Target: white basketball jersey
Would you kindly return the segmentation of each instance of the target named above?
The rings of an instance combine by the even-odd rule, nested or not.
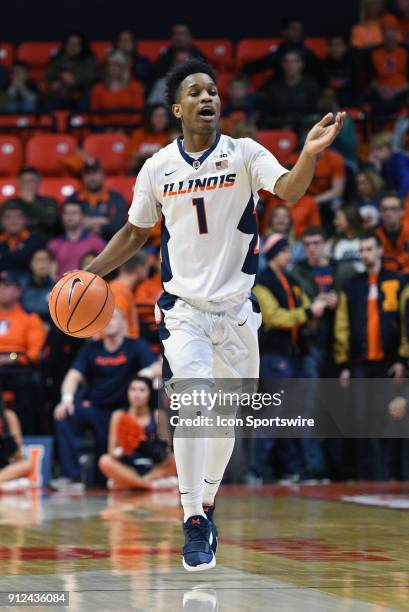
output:
[[[276,180],[287,171],[268,150],[249,138],[234,139],[225,135],[218,135],[213,146],[196,159],[184,151],[182,139],[176,140],[149,158],[139,173],[129,214],[129,222],[141,228],[151,228],[162,213],[161,249],[162,281],[166,291],[186,300],[216,303],[225,301],[250,291],[254,283],[258,260],[258,234],[255,208],[258,200],[258,191],[263,189],[273,193]]]

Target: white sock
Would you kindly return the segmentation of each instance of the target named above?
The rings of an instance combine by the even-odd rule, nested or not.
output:
[[[179,489],[181,496],[181,502],[184,512],[184,523],[190,517],[196,515],[201,515],[205,517],[203,509],[203,475],[206,446],[206,438],[185,438],[174,435],[174,452],[179,483]]]
[[[203,473],[203,504],[206,506],[212,506],[214,503],[214,499],[219,488],[226,468],[231,457],[235,443],[234,434],[228,437],[218,438],[208,438],[206,446],[206,455]]]

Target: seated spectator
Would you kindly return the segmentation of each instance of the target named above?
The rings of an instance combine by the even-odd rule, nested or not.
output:
[[[305,195],[296,202],[285,202],[276,196],[262,192],[262,199],[264,204],[263,209],[263,215],[260,229],[262,234],[270,233],[267,227],[271,216],[271,212],[274,207],[286,205],[289,210],[291,215],[291,219],[294,236],[297,240],[301,239],[306,228],[312,225],[316,226],[321,224],[319,211],[314,199],[310,195]]]
[[[86,218],[84,212],[84,207],[82,203],[73,201],[69,201],[63,204],[62,213],[62,223],[64,233],[60,236],[53,239],[48,243],[48,248],[52,254],[57,264],[57,278],[62,277],[65,272],[78,269],[82,257],[92,251],[99,253],[102,251],[105,245],[105,241],[99,236],[90,232],[86,228]]]
[[[222,114],[224,118],[229,118],[236,123],[240,121],[253,121],[255,117],[254,97],[253,93],[251,93],[248,79],[244,76],[233,78],[229,85],[229,92],[227,100],[224,105]]]
[[[18,190],[19,196],[11,199],[8,202],[18,203],[24,210],[28,223],[29,230],[33,231],[44,240],[47,240],[56,234],[60,227],[58,205],[54,198],[43,196],[39,194],[41,178],[40,174],[34,167],[24,166],[19,173],[19,186]]]
[[[353,204],[357,207],[365,229],[369,229],[377,225],[379,220],[379,206],[384,184],[381,178],[371,170],[367,169],[362,171],[356,175],[356,195]]]
[[[392,149],[392,134],[388,133],[379,133],[372,136],[370,140],[370,151],[367,161],[363,164],[364,168],[375,172],[379,177],[384,179],[387,187],[398,192],[399,196],[404,200],[409,194],[409,155],[404,151]]]
[[[14,409],[18,416],[25,434],[30,435],[35,434],[39,424],[40,408],[39,391],[33,379],[33,371],[39,363],[41,351],[46,340],[46,329],[39,316],[34,313],[28,314],[19,303],[21,293],[18,278],[8,271],[2,271],[0,275],[0,388],[4,391],[12,391],[14,395]]]
[[[136,42],[133,33],[129,30],[122,30],[118,35],[115,45],[115,49],[121,52],[126,57],[131,77],[143,84],[145,91],[149,90],[152,84],[152,76],[153,68],[151,62],[145,57],[139,54],[136,49]]]
[[[191,31],[188,25],[181,23],[177,23],[172,26],[170,38],[170,46],[161,54],[154,67],[155,78],[158,79],[165,76],[169,71],[177,63],[177,56],[181,53],[186,54],[187,58],[197,58],[206,59],[204,56],[194,45]]]
[[[399,26],[397,18],[392,15],[384,15],[381,20],[384,43],[373,50],[370,55],[368,70],[371,81],[371,92],[368,99],[372,106],[373,112],[378,116],[387,118],[389,114],[399,111],[407,100],[409,88],[409,50],[399,42]]]
[[[139,337],[139,329],[138,316],[133,293],[137,285],[141,279],[141,258],[140,253],[138,253],[119,268],[119,272],[116,278],[108,283],[114,296],[116,305],[122,312],[127,324],[127,331],[126,335],[131,338],[135,338]]]
[[[339,280],[339,286],[341,286],[348,280],[357,274],[363,272],[364,267],[360,259],[360,240],[363,234],[363,228],[360,216],[356,208],[352,206],[346,206],[337,210],[334,217],[335,235],[327,243],[327,255],[337,266],[337,273]]]
[[[28,221],[25,212],[25,207],[20,203],[11,201],[5,203],[2,210],[1,221],[2,231],[0,234],[0,271],[5,270],[14,271],[19,277],[27,276],[29,263],[34,252],[42,246],[42,240],[35,233],[31,233],[28,229]]]
[[[384,266],[385,269],[404,273],[407,277],[409,274],[409,214],[405,215],[402,201],[398,194],[391,192],[387,192],[382,197],[380,203],[380,209],[381,225],[374,231],[380,242],[383,250]]]
[[[94,85],[91,92],[90,105],[91,111],[114,110],[139,110],[143,105],[143,101],[144,95],[143,88],[139,82],[130,79],[128,65],[126,57],[119,51],[113,51],[106,56],[103,82]]]
[[[44,248],[35,251],[31,259],[30,264],[31,276],[22,283],[22,295],[21,302],[24,309],[29,313],[33,312],[39,315],[44,323],[51,325],[51,319],[48,306],[48,301],[49,295],[55,283],[54,274],[55,261],[50,251]]]
[[[158,104],[145,109],[143,125],[134,131],[129,144],[127,153],[129,160],[129,168],[131,172],[137,174],[145,161],[161,148],[167,145],[170,141],[170,118],[168,110],[166,106],[162,104]]]
[[[171,445],[171,438],[167,416],[163,410],[153,410],[150,405],[151,395],[151,385],[149,380],[136,376],[130,383],[128,389],[128,408],[114,411],[110,418],[108,452],[100,457],[99,464],[100,470],[108,479],[108,487],[112,489],[129,489],[150,490],[177,485],[176,468],[173,454],[170,449]]]
[[[83,36],[77,33],[71,33],[64,40],[58,53],[51,58],[46,69],[46,77],[48,85],[48,95],[47,109],[52,111],[60,109],[75,110],[82,110],[87,108],[90,88],[98,79],[98,66],[87,41]]]
[[[248,64],[244,68],[244,72],[249,75],[271,69],[273,70],[276,76],[282,76],[282,69],[284,56],[289,52],[295,52],[302,61],[304,68],[304,74],[307,76],[317,76],[318,70],[318,63],[315,54],[305,46],[303,41],[304,37],[302,21],[296,17],[285,17],[282,22],[281,35],[282,41],[277,50],[270,52],[263,57]]]
[[[409,0],[395,0],[395,7],[399,14],[399,26],[402,37],[402,42],[407,45],[409,45]]]
[[[383,41],[383,37],[380,22],[381,17],[384,15],[385,9],[385,4],[384,0],[363,0],[360,23],[353,27],[351,33],[351,45],[355,47],[362,48],[373,47],[382,43]]]
[[[327,87],[335,91],[338,103],[341,107],[352,106],[357,103],[357,94],[359,86],[357,60],[343,37],[338,35],[328,37],[328,53],[325,59],[321,61],[321,66],[322,84]]]
[[[113,190],[109,190],[104,187],[104,173],[101,164],[97,159],[92,162],[85,162],[83,168],[83,187],[80,191],[73,194],[69,199],[82,203],[86,217],[85,222],[87,229],[93,232],[100,234],[106,240],[110,239],[117,230],[121,227],[125,220],[128,206],[124,198],[120,193]]]
[[[291,263],[293,264],[297,261],[304,258],[304,251],[302,243],[298,240],[295,237],[292,224],[291,212],[287,205],[281,202],[272,208],[269,224],[267,226],[265,232],[268,235],[272,233],[277,234],[283,234],[290,245]],[[261,253],[260,269],[262,267],[264,259]]]
[[[161,104],[166,104],[166,76],[161,76],[156,79],[148,96],[147,103],[150,106]],[[194,56],[188,51],[181,50],[174,53],[173,58],[172,68],[187,61]]]
[[[278,128],[285,127],[297,131],[301,120],[308,114],[315,111],[319,95],[319,88],[317,82],[310,77],[303,76],[303,60],[297,51],[286,51],[282,57],[282,76],[269,81],[265,84],[257,95],[256,105],[261,114],[258,127],[267,128]]]
[[[4,492],[22,490],[29,488],[29,482],[28,477],[32,469],[31,461],[24,458],[22,454],[23,437],[19,420],[15,412],[4,408],[3,402],[0,398],[0,491]]]
[[[2,111],[12,113],[29,113],[36,112],[38,100],[38,90],[35,84],[28,80],[28,66],[23,62],[15,62],[12,68],[10,83],[5,92],[5,99]]]
[[[148,259],[145,253],[141,251],[135,257],[139,257],[139,279],[134,292],[134,299],[137,309],[140,331],[140,336],[146,340],[151,347],[155,354],[159,353],[159,340],[157,326],[155,320],[155,315],[154,311],[156,303],[163,290],[162,286],[159,260],[149,271],[149,264]]]
[[[104,330],[102,340],[86,343],[79,351],[62,384],[61,399],[54,412],[56,432],[60,456],[61,476],[63,480],[54,481],[52,485],[56,488],[64,486],[68,483],[79,482],[80,468],[78,457],[78,443],[81,432],[90,428],[95,436],[97,459],[105,452],[108,446],[108,432],[109,422],[113,411],[127,404],[127,390],[130,382],[137,373],[143,376],[154,377],[160,373],[160,368],[148,346],[143,340],[136,340],[125,337],[126,322],[120,310],[116,308],[110,322]],[[76,397],[77,391],[82,383],[87,383],[85,398]]]

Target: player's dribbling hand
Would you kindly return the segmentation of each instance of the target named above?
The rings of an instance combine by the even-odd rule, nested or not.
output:
[[[335,121],[332,122],[334,118],[333,113],[329,113],[324,116],[321,121],[314,125],[308,133],[304,146],[305,151],[313,155],[317,155],[329,146],[330,146],[342,129],[346,115],[346,112],[338,112],[335,117]]]
[[[62,401],[55,407],[54,412],[54,419],[58,420],[62,420],[68,416],[72,415],[74,411],[74,404],[71,402],[66,402]]]

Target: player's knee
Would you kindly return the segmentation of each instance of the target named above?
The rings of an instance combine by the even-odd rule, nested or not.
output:
[[[98,465],[99,469],[103,472],[110,470],[112,466],[112,462],[111,458],[109,454],[105,454],[100,457],[98,461]]]

